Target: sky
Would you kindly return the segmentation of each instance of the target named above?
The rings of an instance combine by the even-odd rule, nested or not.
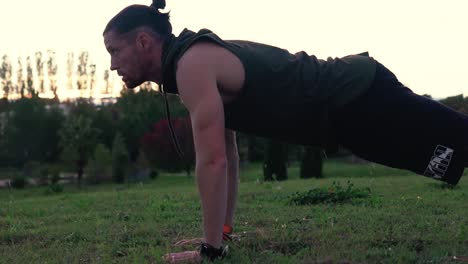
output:
[[[438,99],[460,94],[468,95],[468,0],[394,0],[390,1],[374,0],[242,0],[167,0],[166,10],[170,10],[173,30],[176,35],[185,28],[196,31],[202,28],[210,29],[224,39],[242,39],[265,43],[287,49],[293,53],[303,50],[322,59],[329,57],[339,57],[366,51],[396,74],[400,81],[419,94],[429,94]],[[110,65],[110,58],[103,44],[102,31],[109,20],[124,7],[133,4],[148,4],[152,1],[120,0],[82,0],[78,1],[62,0],[26,0],[20,1],[0,0],[0,56],[7,53],[14,63],[19,56],[33,55],[35,51],[45,51],[51,49],[57,52],[59,75],[65,75],[67,52],[89,51],[92,62],[97,64],[98,79]]]

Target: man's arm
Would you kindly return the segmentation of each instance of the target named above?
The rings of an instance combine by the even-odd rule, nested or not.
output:
[[[237,198],[238,188],[239,161],[237,145],[236,140],[236,135],[235,131],[230,130],[226,129],[226,133],[225,139],[226,143],[227,167],[227,207],[225,221],[225,225],[233,226],[233,221]]]
[[[178,62],[176,77],[180,96],[190,113],[192,125],[196,157],[196,172],[197,182],[202,204],[203,214],[204,235],[206,242],[214,247],[219,248],[221,244],[223,226],[226,215],[227,188],[226,184],[227,166],[224,120],[224,112],[222,100],[218,90],[213,60],[209,59],[209,46],[202,44],[196,44],[189,49]]]

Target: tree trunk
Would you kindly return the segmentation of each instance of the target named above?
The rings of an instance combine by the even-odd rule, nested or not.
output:
[[[287,178],[287,165],[286,167],[287,159],[287,147],[285,144],[277,142],[270,140],[267,144],[265,155],[265,160],[263,168],[264,176],[265,181],[273,181],[273,175],[275,175],[277,181],[286,180]]]
[[[322,148],[309,146],[305,148],[300,168],[300,178],[323,178],[323,167]]]
[[[85,161],[81,159],[77,161],[77,170],[78,168],[77,174],[78,186],[81,187],[82,180],[84,172],[85,162]]]

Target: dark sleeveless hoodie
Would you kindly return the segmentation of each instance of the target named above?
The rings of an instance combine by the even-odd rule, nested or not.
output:
[[[326,146],[332,142],[330,125],[328,115],[329,111],[348,103],[368,89],[373,81],[376,62],[366,55],[353,55],[341,58],[321,60],[309,55],[304,51],[293,54],[284,49],[249,41],[233,40],[223,40],[207,29],[202,29],[197,33],[184,29],[178,37],[174,36],[165,43],[163,50],[162,60],[163,80],[163,90],[169,93],[178,94],[176,79],[177,63],[187,49],[197,41],[208,41],[224,47],[238,57],[244,66],[245,74],[245,82],[240,95],[232,102],[224,105],[225,127],[237,131],[262,137],[266,137],[297,144]]]

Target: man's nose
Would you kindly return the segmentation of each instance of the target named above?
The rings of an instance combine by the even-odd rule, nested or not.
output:
[[[114,59],[111,59],[111,63],[110,68],[111,71],[117,70],[118,68],[117,64],[116,64]]]

